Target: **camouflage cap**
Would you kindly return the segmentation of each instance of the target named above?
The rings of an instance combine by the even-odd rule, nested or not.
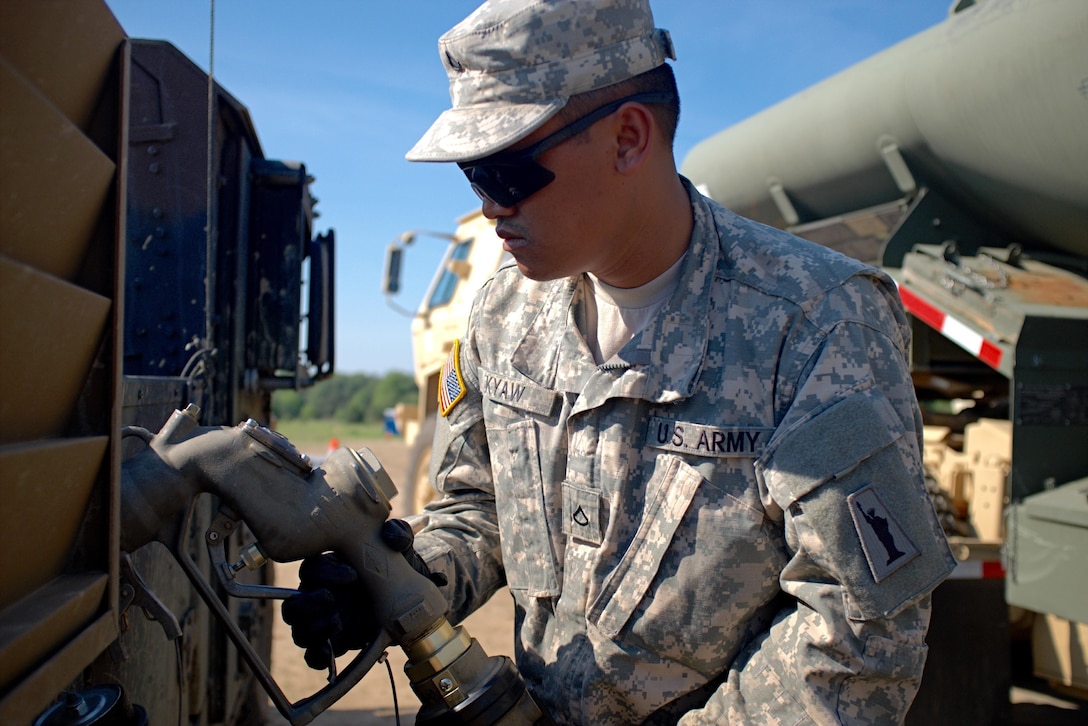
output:
[[[409,161],[467,161],[488,156],[531,134],[562,108],[571,96],[617,83],[657,67],[675,55],[667,30],[655,29],[648,0],[489,0],[439,39],[439,54],[449,77],[452,108],[444,111],[406,156]]]

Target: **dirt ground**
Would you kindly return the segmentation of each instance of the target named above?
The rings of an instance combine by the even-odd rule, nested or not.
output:
[[[394,697],[387,668],[379,665],[374,668],[343,698],[314,720],[315,726],[396,726]],[[271,670],[274,678],[291,701],[295,702],[314,693],[326,684],[326,672],[312,670],[304,664],[301,650],[292,643],[288,627],[278,618],[274,627]],[[512,655],[513,629],[513,607],[507,591],[500,591],[486,606],[472,615],[463,625],[468,633],[479,641],[488,655]],[[365,446],[373,451],[399,487],[407,464],[407,452],[402,439],[356,441],[341,441],[343,445],[358,448]],[[388,660],[393,675],[402,726],[413,724],[419,704],[402,669],[406,659],[399,648],[388,651]],[[297,565],[276,565],[276,584],[291,587],[298,586]],[[269,702],[267,726],[284,726],[288,723]],[[405,498],[403,494],[394,500],[394,516],[402,516]],[[343,669],[351,660],[346,656],[338,661],[338,667]],[[312,456],[323,455],[327,452],[307,451]]]

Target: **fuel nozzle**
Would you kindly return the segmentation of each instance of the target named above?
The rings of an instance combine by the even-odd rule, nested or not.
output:
[[[370,450],[337,449],[316,469],[285,438],[251,420],[232,428],[198,426],[198,410],[177,411],[157,434],[141,433],[149,449],[126,460],[122,468],[122,545],[128,552],[154,539],[167,545],[276,705],[293,724],[306,724],[350,689],[395,644],[408,655],[407,673],[423,705],[418,722],[432,724],[522,724],[551,723],[532,700],[513,663],[506,657],[488,657],[476,641],[446,620],[448,604],[433,582],[415,570],[402,553],[391,548],[380,533],[392,509],[396,486]],[[355,569],[370,595],[375,618],[382,626],[379,637],[340,673],[332,672],[329,686],[301,702],[290,704],[188,553],[187,540],[194,503],[203,492],[218,497],[218,514],[204,537],[226,593],[236,597],[288,597],[295,591],[234,583],[234,572],[262,565],[265,559],[288,563],[333,550]],[[227,561],[223,543],[238,527],[243,521],[259,542],[242,550],[238,557]]]

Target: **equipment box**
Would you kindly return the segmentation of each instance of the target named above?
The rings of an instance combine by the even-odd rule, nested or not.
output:
[[[1008,603],[1041,613],[1050,613],[1078,623],[1088,622],[1088,560],[1083,553],[1088,552],[1088,477],[1027,497],[1018,505],[1011,507],[1007,516],[1007,557],[1006,596]]]

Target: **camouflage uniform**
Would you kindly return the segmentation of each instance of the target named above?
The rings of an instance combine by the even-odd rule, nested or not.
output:
[[[891,723],[902,719],[918,687],[925,658],[930,592],[954,565],[922,483],[920,421],[907,364],[908,329],[893,283],[883,274],[848,258],[733,214],[689,188],[695,226],[677,290],[652,322],[611,359],[596,366],[576,323],[584,302],[578,278],[539,283],[523,278],[513,266],[502,268],[476,299],[468,330],[447,370],[449,412],[440,425],[431,472],[445,497],[419,519],[418,549],[432,567],[447,574],[453,619],[462,619],[507,584],[516,603],[516,663],[534,694],[560,722],[587,724],[658,722],[707,723]]]

